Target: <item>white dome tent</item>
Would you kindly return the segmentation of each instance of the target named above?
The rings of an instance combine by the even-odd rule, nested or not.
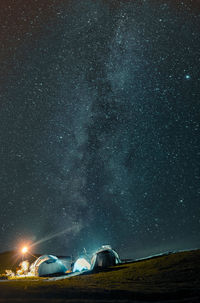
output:
[[[103,245],[102,248],[96,251],[91,260],[91,269],[98,269],[105,268],[116,265],[120,263],[121,263],[120,259],[117,253],[112,249],[110,245]]]
[[[78,258],[80,259],[76,259],[78,260],[74,263],[73,272],[79,272],[87,270],[90,270],[91,266],[89,262],[84,258]]]
[[[35,262],[34,265],[35,271],[35,275],[42,277],[43,276],[47,276],[57,274],[64,274],[67,270],[66,266],[55,256],[51,255],[42,255],[44,256],[40,256]]]

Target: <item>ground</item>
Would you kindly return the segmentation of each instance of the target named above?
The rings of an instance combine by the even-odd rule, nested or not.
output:
[[[51,302],[59,303],[64,302],[150,302],[186,302],[188,303],[200,301],[200,249],[195,251],[183,252],[152,258],[145,260],[122,264],[111,268],[103,272],[99,272],[92,274],[86,274],[79,276],[57,281],[50,281],[42,280],[32,281],[27,279],[15,281],[2,281],[0,284],[0,302],[18,302],[23,303],[36,302],[40,303]],[[2,257],[0,257],[0,262],[2,262]]]

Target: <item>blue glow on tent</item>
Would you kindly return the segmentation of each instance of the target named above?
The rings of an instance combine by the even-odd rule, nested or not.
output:
[[[73,272],[79,271],[80,272],[86,270],[90,270],[91,266],[87,260],[83,258],[79,258],[75,263],[73,268]]]
[[[64,274],[67,270],[66,266],[56,257],[51,255],[44,255],[37,259],[35,263],[36,273],[40,276],[42,276],[56,274]]]

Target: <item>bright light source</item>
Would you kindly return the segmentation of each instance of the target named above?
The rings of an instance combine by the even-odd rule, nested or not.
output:
[[[28,252],[28,247],[26,246],[24,246],[21,251],[23,255],[24,254]]]

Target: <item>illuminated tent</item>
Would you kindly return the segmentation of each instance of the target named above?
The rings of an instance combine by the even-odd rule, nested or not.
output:
[[[56,257],[52,255],[42,255],[44,256],[40,256],[35,262],[34,265],[35,271],[35,275],[42,276],[46,276],[58,274],[64,274],[67,270],[66,266]]]
[[[75,272],[79,271],[80,272],[86,270],[90,270],[91,266],[88,261],[84,258],[79,258],[75,263],[73,268],[73,272]]]
[[[106,245],[108,246],[102,246],[102,248],[97,251],[96,252],[93,256],[91,260],[91,269],[97,269],[106,268],[121,263],[120,259],[118,255],[111,247],[112,246]]]

